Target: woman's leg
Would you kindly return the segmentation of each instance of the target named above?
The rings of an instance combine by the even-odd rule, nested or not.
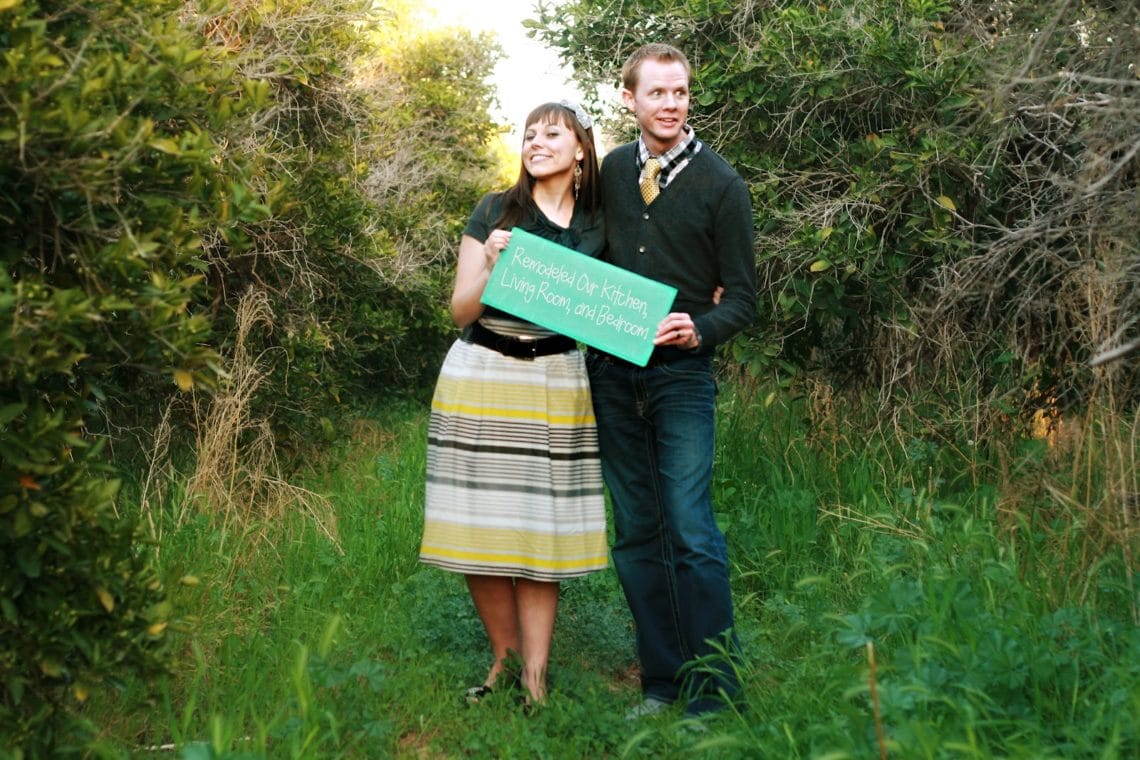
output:
[[[519,578],[515,586],[515,597],[522,642],[522,654],[524,662],[522,681],[533,702],[542,702],[547,695],[546,678],[551,643],[559,596],[559,583],[536,581]]]
[[[494,661],[483,684],[492,687],[498,677],[510,652],[520,652],[519,616],[513,579],[509,577],[477,575],[465,575],[466,582],[473,601],[486,630],[494,657]]]

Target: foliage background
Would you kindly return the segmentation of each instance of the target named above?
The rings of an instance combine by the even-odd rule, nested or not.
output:
[[[337,691],[354,678],[378,684],[373,662],[327,663],[337,625],[314,640],[310,612],[332,621],[359,602],[328,586],[348,557],[378,562],[342,588],[380,579],[467,608],[413,572],[399,549],[415,541],[415,457],[385,451],[376,466],[320,477],[321,450],[361,438],[360,409],[397,396],[423,403],[452,330],[445,313],[455,241],[478,195],[499,182],[487,75],[499,54],[492,39],[459,31],[422,32],[404,0],[0,0],[0,749],[6,754],[97,751],[97,723],[123,732],[108,739],[114,757],[133,730],[155,741],[214,731],[213,753],[224,754],[256,723],[263,746],[288,740],[292,756],[351,751],[359,735],[340,731],[336,711],[399,744],[402,730],[429,749],[450,730],[410,710],[391,731],[363,721],[368,709]],[[633,123],[603,102],[626,55],[645,39],[676,40],[695,64],[693,125],[749,182],[757,215],[762,319],[722,358],[726,381],[742,393],[724,411],[730,444],[719,452],[717,492],[732,539],[741,608],[762,648],[748,676],[757,686],[727,746],[866,752],[876,741],[865,720],[861,646],[884,640],[893,736],[934,753],[945,731],[1002,754],[1136,746],[1118,712],[1136,704],[1136,651],[1137,337],[1140,304],[1138,8],[1129,2],[843,2],[574,2],[538,8],[531,29],[563,53],[617,138],[629,137]],[[350,619],[364,640],[386,636],[377,660],[460,646],[444,620],[413,641]],[[817,698],[834,725],[803,724],[811,704],[786,704],[784,734],[767,735],[770,678]],[[274,709],[247,702],[266,667],[280,666],[292,637],[304,642]],[[156,712],[152,674],[177,662],[160,727],[115,720],[117,699],[136,717]],[[587,587],[572,614],[617,621],[616,591]],[[591,652],[620,685],[628,640],[618,633]],[[586,752],[681,746],[650,731],[623,749],[610,736],[586,736]],[[391,479],[403,512],[354,500]],[[813,667],[839,660],[848,694],[830,693]],[[372,610],[378,620],[410,621],[395,592]],[[492,751],[497,738],[468,725],[467,751]],[[277,625],[285,638],[262,650],[239,643]],[[525,733],[519,755],[560,743]],[[600,684],[597,707],[615,710],[612,685]],[[1093,747],[1077,728],[1091,725],[1109,739]],[[581,728],[584,718],[570,711],[550,720]],[[361,546],[360,530],[377,527],[378,545]],[[315,533],[321,548],[291,558]],[[332,701],[331,712],[314,711],[314,694]],[[860,578],[890,580],[864,593]]]
[[[546,9],[533,27],[602,99],[615,88],[624,58],[647,39],[674,42],[688,54],[694,66],[694,100],[690,119],[699,134],[735,165],[752,188],[762,278],[760,320],[736,353],[757,374],[815,372],[832,382],[891,391],[975,381],[979,401],[1003,416],[1014,413],[1033,388],[1067,406],[1088,398],[1096,382],[1088,361],[1104,349],[1135,341],[1140,294],[1137,163],[1140,114],[1136,65],[1140,43],[1135,4],[1060,1],[1044,3],[925,1],[852,3],[734,2],[677,3],[667,0],[617,4],[584,0]],[[1114,366],[1126,397],[1134,398],[1138,381],[1133,367]],[[615,113],[615,130],[630,136],[632,119]]]
[[[491,93],[484,79],[496,56],[494,43],[460,32],[414,36],[407,6],[343,0],[260,2],[101,0],[84,3],[8,0],[0,4],[0,254],[0,377],[3,464],[0,468],[0,719],[9,738],[33,751],[63,740],[52,732],[59,705],[86,697],[132,669],[154,667],[172,612],[131,519],[118,509],[118,476],[169,450],[194,473],[185,510],[196,508],[195,493],[222,484],[229,504],[298,497],[299,491],[281,488],[284,473],[309,441],[335,435],[333,420],[347,401],[383,393],[424,394],[450,332],[445,310],[450,255],[459,229],[493,171]],[[203,473],[219,461],[237,467],[238,473]]]

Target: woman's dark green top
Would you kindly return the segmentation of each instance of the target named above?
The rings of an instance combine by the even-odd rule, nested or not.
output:
[[[576,207],[569,226],[564,228],[554,223],[536,207],[517,226],[525,231],[594,258],[599,258],[605,243],[605,229],[601,212],[592,213]],[[501,214],[505,192],[487,193],[476,206],[463,232],[481,243],[485,242]],[[518,319],[490,306],[486,306],[483,314],[489,316],[499,316]]]

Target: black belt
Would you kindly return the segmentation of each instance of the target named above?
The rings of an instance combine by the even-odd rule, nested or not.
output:
[[[566,352],[577,349],[576,341],[561,334],[544,338],[532,339],[515,338],[497,333],[485,327],[476,321],[469,325],[463,333],[462,339],[467,342],[477,344],[491,349],[509,357],[531,360],[537,357]]]

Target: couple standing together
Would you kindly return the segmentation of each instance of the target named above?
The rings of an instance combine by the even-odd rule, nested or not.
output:
[[[756,281],[749,193],[741,177],[687,126],[692,68],[684,54],[673,46],[652,43],[635,51],[622,68],[622,100],[637,118],[641,137],[610,152],[599,171],[589,115],[569,102],[541,104],[526,119],[519,180],[506,192],[489,194],[476,206],[462,237],[451,305],[453,320],[465,330],[447,354],[433,399],[428,444],[425,525],[420,557],[425,563],[462,573],[489,638],[494,659],[483,684],[467,690],[468,701],[476,701],[515,677],[507,663],[516,654],[522,662],[518,678],[528,704],[541,703],[547,694],[546,673],[561,581],[607,567],[607,544],[602,477],[611,494],[615,533],[612,558],[635,622],[643,701],[631,710],[630,718],[680,703],[691,716],[714,710],[739,689],[731,663],[719,658],[713,668],[687,669],[694,659],[724,649],[737,652],[725,540],[714,519],[711,496],[716,386],[711,358],[715,347],[749,324],[754,316]],[[591,348],[584,355],[573,340],[479,303],[490,272],[515,227],[677,288],[673,309],[659,325],[649,365],[640,367]]]

